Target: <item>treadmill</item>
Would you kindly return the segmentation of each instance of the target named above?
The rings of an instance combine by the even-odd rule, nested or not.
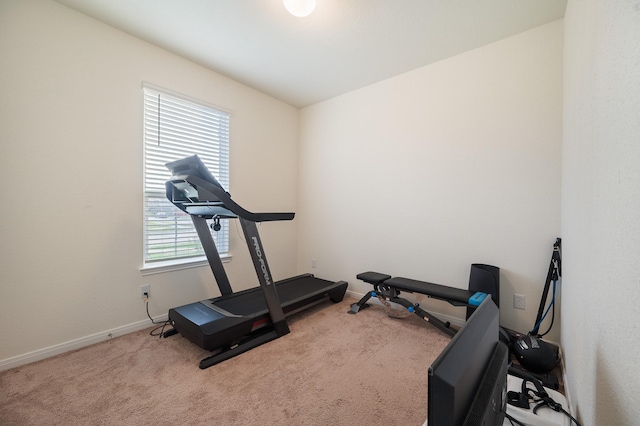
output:
[[[220,291],[221,296],[170,309],[168,314],[169,320],[173,327],[164,337],[178,333],[205,350],[214,351],[212,355],[200,361],[200,368],[204,369],[289,333],[286,317],[328,299],[335,303],[342,301],[347,288],[347,281],[334,282],[318,278],[309,273],[275,282],[272,277],[258,232],[256,223],[294,219],[294,213],[251,213],[235,203],[197,155],[165,164],[172,174],[172,178],[166,182],[166,197],[177,207],[190,215]],[[219,230],[221,219],[239,219],[260,286],[239,292],[233,292],[214,241],[209,230],[208,219],[213,230]]]

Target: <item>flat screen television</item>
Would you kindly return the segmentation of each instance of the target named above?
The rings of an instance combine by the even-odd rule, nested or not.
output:
[[[488,296],[471,316],[429,368],[428,373],[428,402],[427,417],[429,426],[441,426],[476,425],[497,426],[503,424],[506,407],[506,386],[508,359],[508,349],[499,339],[499,309]]]

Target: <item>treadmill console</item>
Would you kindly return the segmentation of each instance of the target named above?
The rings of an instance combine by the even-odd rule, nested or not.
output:
[[[255,222],[290,220],[294,219],[294,213],[253,213],[244,209],[232,200],[230,195],[210,172],[200,158],[196,154],[182,159],[167,163],[166,167],[172,172],[172,178],[166,182],[166,196],[178,208],[191,215],[209,219],[214,218],[234,218],[241,217],[250,221]]]
[[[199,177],[223,190],[225,189],[222,186],[208,169],[199,157],[198,155],[193,155],[182,159],[167,163],[166,166],[171,172],[174,177],[185,176],[190,175]]]
[[[196,154],[195,155],[165,164],[174,177],[166,183],[166,196],[177,207],[189,214],[209,218],[237,218],[235,214],[227,208],[221,198],[229,195]]]

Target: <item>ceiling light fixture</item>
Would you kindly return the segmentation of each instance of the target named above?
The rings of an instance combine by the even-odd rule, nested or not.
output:
[[[284,5],[287,11],[293,15],[297,17],[305,17],[311,14],[315,10],[316,4],[316,0],[283,0]]]

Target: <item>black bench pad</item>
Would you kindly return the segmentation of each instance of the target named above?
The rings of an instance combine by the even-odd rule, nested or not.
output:
[[[432,283],[399,277],[395,277],[384,280],[384,284],[401,290],[423,294],[436,298],[448,301],[453,301],[467,304],[469,300],[475,293],[474,291],[465,290]]]
[[[379,284],[391,278],[391,275],[383,274],[371,271],[367,271],[357,275],[357,279],[364,281],[371,284]]]

